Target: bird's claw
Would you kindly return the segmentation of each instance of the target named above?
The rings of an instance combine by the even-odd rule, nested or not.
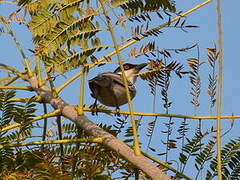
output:
[[[98,110],[97,103],[95,103],[90,106],[92,115],[95,116],[93,115],[98,115]]]
[[[116,110],[115,116],[121,117],[120,116],[120,109],[117,105]]]

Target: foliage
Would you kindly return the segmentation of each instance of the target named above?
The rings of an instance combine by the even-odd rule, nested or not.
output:
[[[32,137],[32,127],[29,121],[33,118],[36,109],[34,108],[35,104],[30,101],[26,103],[17,103],[9,102],[9,100],[15,96],[15,91],[0,91],[0,115],[1,113],[0,124],[1,122],[0,129],[1,129],[9,125],[14,122],[20,123],[21,125],[19,129],[11,132],[0,132],[0,136],[1,142],[0,146],[6,146],[4,149],[0,149],[0,161],[1,167],[0,171],[1,177],[8,175],[11,171],[15,174],[16,167],[19,171],[23,172],[25,168],[31,167],[33,161],[30,157],[31,154],[22,154],[21,149],[14,150],[14,149],[7,147],[8,144],[15,142],[19,143],[27,139]],[[24,158],[29,158],[27,159]]]
[[[222,160],[223,178],[226,179],[238,179],[240,178],[239,169],[240,163],[239,165],[240,156],[239,143],[240,139],[239,137],[236,139],[232,139],[226,144],[224,146],[221,151],[222,155],[221,160]],[[209,179],[213,179],[217,174],[217,159],[215,156],[215,158],[211,160],[210,168],[207,172],[207,178]]]
[[[208,94],[210,97],[211,101],[210,108],[211,108],[210,110],[211,112],[213,107],[214,107],[216,100],[216,92],[217,80],[217,76],[215,70],[216,72],[216,62],[218,58],[218,53],[216,49],[216,45],[215,44],[213,48],[207,48],[208,52],[208,61],[212,69],[212,74],[209,74],[209,79]]]
[[[106,35],[110,28],[106,26],[106,21],[110,21],[110,26],[114,29],[122,30],[123,36],[117,38],[119,46],[124,49],[128,43],[137,42],[144,38],[151,37],[158,37],[164,33],[159,26],[154,27],[156,20],[167,22],[166,28],[179,28],[185,32],[187,28],[194,28],[198,26],[186,25],[186,17],[179,18],[174,25],[170,24],[172,17],[181,13],[176,11],[174,0],[121,0],[101,1],[107,10],[108,15],[103,15],[101,3],[87,0],[62,0],[58,1],[42,0],[21,0],[17,2],[21,8],[10,16],[12,17],[23,9],[25,10],[24,17],[27,21],[27,27],[31,30],[34,47],[31,51],[34,58],[30,61],[37,64],[33,72],[38,79],[38,85],[50,83],[53,97],[54,85],[54,80],[58,77],[55,73],[64,75],[74,69],[86,69],[86,75],[92,67],[115,62],[110,58],[114,53],[109,55],[109,50],[114,50],[113,46],[107,39]],[[57,140],[66,139],[72,140],[81,139],[89,140],[89,142],[62,144],[34,145],[31,149],[27,146],[19,146],[24,142],[44,140],[42,136],[33,132],[37,129],[44,129],[41,123],[32,123],[33,118],[37,116],[36,97],[24,98],[19,101],[13,101],[16,95],[16,91],[10,91],[0,90],[0,131],[13,123],[19,123],[21,128],[0,132],[0,176],[6,179],[109,179],[129,179],[135,176],[135,179],[147,179],[146,175],[116,153],[100,144],[90,142],[91,137],[84,130],[77,128],[75,124],[68,122],[61,125],[61,119],[55,123],[50,126],[47,122],[56,119],[46,119],[44,126],[48,128],[44,134],[49,139]],[[181,178],[188,166],[192,167],[196,173],[195,180],[200,176],[208,165],[206,179],[213,179],[217,173],[217,161],[215,155],[215,147],[216,141],[213,135],[215,129],[210,127],[205,131],[201,130],[202,120],[196,129],[190,128],[189,118],[183,118],[181,123],[177,124],[174,117],[160,118],[157,115],[143,126],[145,117],[138,115],[136,122],[139,132],[143,129],[146,133],[141,133],[140,137],[146,134],[150,142],[141,144],[142,148],[146,147],[152,154],[156,153],[167,165],[177,164],[177,169],[165,168],[168,166],[158,165],[167,172],[172,171],[175,178]],[[200,61],[200,52],[197,44],[188,47],[176,49],[160,49],[157,44],[157,40],[148,40],[139,45],[132,46],[125,57],[125,61],[137,58],[146,58],[148,62],[147,71],[137,75],[147,82],[153,97],[153,112],[156,113],[156,101],[159,96],[165,113],[167,115],[175,103],[174,98],[170,92],[175,81],[187,76],[190,78],[191,87],[190,94],[192,98],[191,102],[195,109],[194,115],[198,114],[197,109],[200,105],[200,95],[202,91],[201,80],[201,68],[204,62]],[[232,139],[223,146],[222,152],[223,178],[228,179],[238,179],[240,172],[240,162],[239,139]],[[128,115],[117,116],[113,125],[99,124],[102,129],[123,140],[123,142],[132,147],[133,141],[133,127],[128,124]],[[216,100],[216,91],[217,79],[216,70],[218,55],[216,46],[207,49],[208,63],[210,67],[208,87],[207,91],[210,98],[210,110],[211,114]],[[7,70],[8,75],[0,80],[1,85],[6,86],[14,82],[21,83],[18,79],[30,74],[27,68],[21,73],[1,64],[1,69]],[[190,52],[197,48],[197,57],[190,57],[185,62],[176,58],[179,53]],[[111,116],[111,111],[101,105],[96,105],[98,110]],[[179,159],[170,156],[175,152],[179,153]],[[5,29],[0,26],[0,35],[5,34]],[[38,103],[43,103],[45,99],[40,99]],[[179,136],[175,137],[175,129]],[[96,57],[103,56],[102,60]],[[42,75],[48,75],[42,79]],[[193,137],[188,133],[194,133]],[[158,126],[163,127],[160,131]],[[154,148],[157,143],[158,148]]]
[[[15,103],[11,102],[9,102],[7,101],[15,96],[15,92],[14,91],[4,92],[6,91],[1,91],[0,94],[1,101],[0,102],[1,120],[0,118],[1,122],[1,127],[3,127],[9,124],[14,117],[15,116],[14,113],[13,109],[15,108]]]

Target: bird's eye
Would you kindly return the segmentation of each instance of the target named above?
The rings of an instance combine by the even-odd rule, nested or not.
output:
[[[124,70],[128,70],[130,68],[129,65],[125,65],[124,68]]]

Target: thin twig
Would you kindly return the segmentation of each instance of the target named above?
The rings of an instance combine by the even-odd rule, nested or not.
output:
[[[78,142],[87,143],[102,143],[103,141],[103,139],[101,138],[91,138],[93,139],[88,138],[84,139],[85,138],[81,139],[72,139],[56,140],[41,141],[27,142],[23,143],[11,144],[0,145],[0,149],[2,149],[8,147],[17,147],[33,145],[51,144],[57,144],[74,143]]]
[[[45,141],[46,137],[47,127],[47,118],[48,117],[44,118],[43,130],[42,141]],[[47,114],[47,104],[45,103],[43,103],[43,110],[44,114]],[[43,144],[42,147],[43,149]]]
[[[32,123],[34,122],[45,118],[54,117],[62,113],[61,112],[58,108],[58,110],[56,110],[50,113],[35,117],[31,120],[28,121],[28,123]],[[1,129],[0,128],[0,132],[4,132],[9,130],[14,129],[21,126],[23,124],[18,123],[14,123],[16,124],[13,124],[9,126],[5,127]]]
[[[59,114],[56,118],[57,125],[58,129],[58,136],[59,140],[60,140],[64,139],[62,137],[62,130],[61,121],[61,117]],[[65,168],[63,158],[64,157],[63,144],[59,144],[60,146],[60,160],[62,168],[62,170],[63,172]]]
[[[83,73],[81,77],[80,92],[79,98],[79,102],[78,111],[79,115],[81,115],[85,112],[83,111],[84,103],[84,95],[85,81],[85,67],[82,68],[82,73]]]
[[[26,59],[26,56],[24,52],[23,53],[23,49],[21,45],[14,34],[10,27],[6,21],[1,15],[0,18],[0,19],[3,23],[5,27],[8,31],[8,32],[12,37],[14,39],[15,43],[16,44],[19,51],[23,58],[24,59]]]
[[[106,9],[103,3],[104,2],[100,0],[101,6],[102,4],[103,13],[105,16],[107,23],[108,28],[111,35],[114,46],[118,60],[119,65],[122,72],[122,77],[125,88],[127,98],[129,107],[130,115],[132,126],[134,141],[134,151],[136,155],[140,155],[141,153],[139,145],[137,128],[133,112],[133,106],[132,104],[129,90],[128,85],[127,79],[124,71],[123,62],[120,54],[119,45],[118,45],[115,33],[110,21],[110,19],[107,14]]]
[[[213,119],[217,119],[217,116],[192,116],[176,114],[169,114],[153,113],[149,113],[137,112],[133,112],[134,115],[143,116],[152,116],[169,117],[179,118],[194,119],[198,120],[201,119],[206,120]],[[225,116],[221,116],[221,119],[240,119],[240,115],[227,115]],[[111,113],[115,114],[118,113],[114,110],[98,109],[99,113]],[[130,114],[130,112],[126,111],[119,111],[119,114]],[[92,109],[90,108],[84,108],[84,111],[91,112],[92,112]]]

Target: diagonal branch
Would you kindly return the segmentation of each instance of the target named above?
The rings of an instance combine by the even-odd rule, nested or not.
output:
[[[103,145],[119,153],[120,157],[121,156],[141,170],[148,175],[151,179],[156,180],[171,180],[163,171],[159,169],[142,155],[136,156],[131,148],[121,141],[109,133],[105,131],[91,121],[84,115],[79,115],[74,107],[68,104],[62,99],[59,97],[54,98],[51,93],[51,90],[45,85],[39,88],[38,87],[37,77],[32,77],[28,79],[31,86],[38,95],[43,98],[44,102],[51,104],[54,109],[60,109],[60,110],[65,118],[69,119],[73,122],[80,128],[86,131],[90,135],[96,138],[103,138]]]

